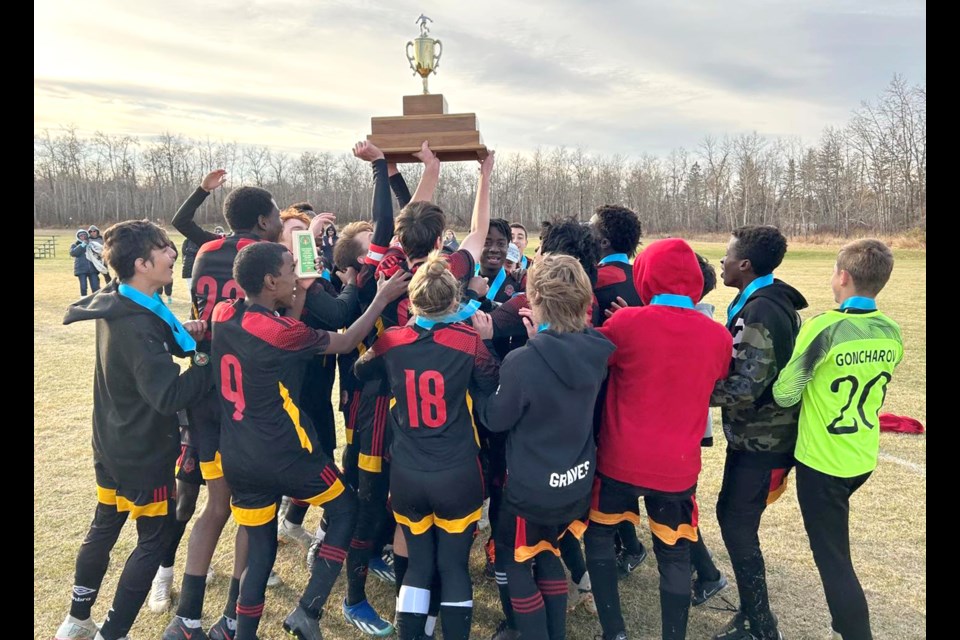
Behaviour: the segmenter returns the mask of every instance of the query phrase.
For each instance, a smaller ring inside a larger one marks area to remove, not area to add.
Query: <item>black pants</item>
[[[797,497],[813,555],[820,575],[832,620],[832,628],[846,640],[868,640],[872,638],[869,621],[868,605],[853,566],[850,551],[849,528],[849,498],[870,476],[871,472],[851,478],[843,478],[827,475],[798,462],[797,467]]]
[[[777,478],[784,478],[789,467],[771,468],[749,453],[738,452],[728,449],[716,511],[723,541],[727,549],[736,579],[741,609],[751,622],[751,628],[760,638],[777,638],[777,624],[771,612],[766,581],[765,566],[758,534],[762,515],[768,504],[777,498],[771,490],[772,483],[782,489],[782,482],[778,483]]]
[[[137,544],[125,563],[117,585],[113,603],[101,630],[102,637],[112,640],[125,636],[133,624],[149,592],[153,578],[170,543],[175,524],[175,502],[167,499],[167,514],[160,516],[140,516],[135,520],[137,529]],[[98,503],[93,521],[77,556],[71,615],[81,619],[89,618],[110,560],[110,554],[128,517],[128,512],[118,512],[116,506]]]
[[[358,470],[358,514],[357,523],[350,544],[350,554],[347,559],[347,573],[348,586],[347,605],[354,605],[366,599],[365,586],[369,562],[374,553],[380,554],[382,547],[382,534],[388,518],[387,499],[389,488],[389,466],[385,463],[380,473],[373,473],[363,470]]]
[[[89,273],[77,276],[80,282],[80,292],[82,297],[87,295],[88,291],[88,280],[91,292],[95,292],[99,290],[100,286],[99,282],[98,273]]]
[[[315,427],[321,450],[332,459],[337,446],[335,425],[334,410],[332,402],[332,395],[336,371],[336,356],[316,356],[309,363],[306,370],[301,395],[301,408],[309,416]]]

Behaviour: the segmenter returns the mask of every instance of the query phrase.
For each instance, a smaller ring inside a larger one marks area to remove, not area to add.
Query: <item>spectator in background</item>
[[[105,262],[102,258],[103,244],[103,240],[98,227],[94,225],[90,225],[88,229],[89,241],[87,259],[93,263],[99,274],[104,277],[104,286],[110,282],[110,277],[109,270]]]
[[[88,290],[88,281],[90,286],[91,292],[96,292],[100,288],[98,276],[99,272],[97,268],[87,257],[88,249],[90,245],[89,231],[82,229],[78,229],[76,233],[76,241],[70,246],[70,255],[74,257],[74,275],[80,279],[80,289],[81,297],[87,296]]]
[[[448,228],[444,233],[443,240],[443,247],[451,251],[455,251],[459,249],[459,243],[453,230]]]
[[[331,223],[325,230],[321,244],[321,248],[325,266],[328,270],[333,271],[334,262],[333,257],[334,247],[338,238],[337,228]]]

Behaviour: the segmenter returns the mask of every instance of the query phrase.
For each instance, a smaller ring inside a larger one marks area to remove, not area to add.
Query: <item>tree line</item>
[[[896,75],[880,96],[854,110],[846,127],[826,127],[817,143],[810,147],[797,138],[772,138],[755,133],[705,137],[695,149],[677,148],[665,157],[592,154],[585,148],[556,147],[498,158],[491,201],[493,214],[536,227],[540,220],[569,215],[586,220],[598,204],[620,203],[638,212],[648,233],[705,232],[724,231],[743,224],[775,224],[789,234],[847,234],[863,231],[886,234],[926,228],[926,172],[925,85],[911,85]],[[271,190],[280,206],[308,200],[317,210],[337,213],[339,224],[369,217],[373,183],[368,166],[348,153],[304,152],[297,156],[258,146],[211,140],[196,140],[168,132],[146,142],[134,136],[99,133],[83,139],[72,126],[54,132],[45,129],[34,137],[34,227],[69,226],[146,217],[166,223],[207,172],[220,167],[229,170],[231,186],[256,185]],[[447,212],[453,226],[468,226],[477,174],[471,163],[452,163],[444,166],[435,199]],[[226,190],[220,189],[198,211],[198,222],[208,225],[222,222],[221,209]],[[419,165],[400,165],[412,191],[419,177]]]

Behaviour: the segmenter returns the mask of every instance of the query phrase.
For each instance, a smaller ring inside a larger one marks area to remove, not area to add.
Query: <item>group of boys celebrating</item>
[[[849,556],[849,498],[874,471],[879,447],[878,413],[902,349],[899,327],[877,309],[875,298],[892,274],[893,253],[877,239],[852,241],[839,251],[831,285],[838,307],[800,323],[803,295],[772,275],[786,254],[787,239],[773,226],[735,228],[720,270],[723,284],[739,291],[720,325],[700,300],[717,284],[714,268],[682,239],[654,241],[631,263],[640,241],[640,218],[624,206],[601,206],[586,225],[572,219],[544,224],[537,256],[507,261],[512,245],[526,249],[527,229],[489,216],[493,152],[481,163],[470,232],[455,250],[441,250],[447,216],[432,200],[441,164],[424,142],[422,178],[414,194],[379,149],[364,141],[354,147],[355,156],[371,163],[374,182],[372,220],[344,226],[334,251],[335,277],[298,280],[289,234],[325,218],[303,203],[281,211],[267,190],[238,187],[223,200],[229,235],[208,234],[192,221],[196,209],[227,178],[224,170],[211,172],[177,212],[173,225],[199,246],[192,274],[193,320],[180,323],[158,294],[172,279],[176,253],[164,231],[147,221],[120,222],[105,231],[103,256],[116,278],[101,290],[70,305],[64,323],[95,319],[97,330],[93,423],[97,502],[94,520],[78,555],[70,610],[55,639],[124,639],[156,580],[171,581],[173,561],[203,482],[209,497],[191,532],[178,607],[163,640],[255,640],[280,536],[309,546],[310,580],[282,628],[300,640],[320,640],[323,606],[346,563],[345,619],[366,634],[416,640],[433,636],[438,619],[446,640],[467,640],[472,626],[473,594],[467,560],[487,501],[491,533],[485,547],[504,613],[496,640],[564,638],[567,608],[581,601],[598,614],[605,640],[627,639],[617,579],[635,569],[648,553],[635,535],[643,497],[659,571],[662,638],[685,638],[690,605],[702,604],[728,585],[703,540],[696,497],[702,444],[709,444],[709,407],[720,405],[727,452],[716,514],[739,594],[740,608],[715,639],[782,638],[768,596],[758,533],[763,512],[783,491],[794,467],[800,508],[838,638],[871,638],[867,606]],[[221,617],[205,632],[200,620],[210,561],[230,512],[239,523],[229,595]],[[102,627],[90,618],[112,549],[127,517],[137,521],[138,538]],[[367,571],[389,577],[397,586],[395,623],[383,619],[365,599]],[[340,466],[336,464],[331,392],[337,364],[347,440]],[[324,507],[316,537],[301,528],[307,505]],[[172,356],[191,358],[183,372]]]

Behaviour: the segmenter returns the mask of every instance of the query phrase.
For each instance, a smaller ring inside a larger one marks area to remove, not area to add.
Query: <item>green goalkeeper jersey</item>
[[[876,467],[879,447],[879,414],[895,367],[904,356],[900,327],[881,312],[851,309],[846,311],[832,310],[816,316],[804,323],[799,333],[792,357],[773,385],[773,396],[780,406],[791,406],[802,400],[795,457],[800,462],[825,474],[847,478],[870,472]]]

